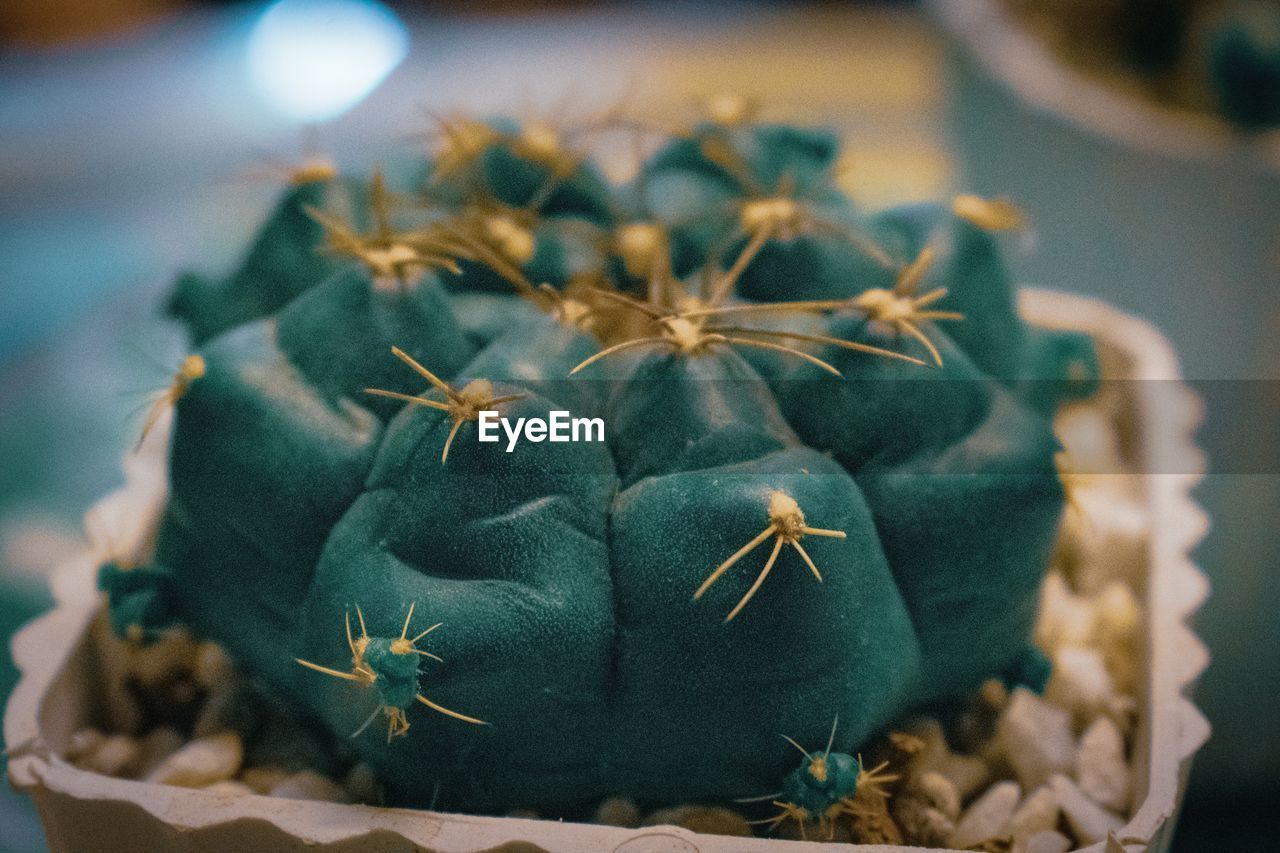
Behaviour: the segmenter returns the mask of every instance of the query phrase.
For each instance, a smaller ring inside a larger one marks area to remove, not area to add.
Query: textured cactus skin
[[[761,793],[794,757],[790,746],[778,737],[780,727],[803,742],[822,742],[837,715],[844,743],[860,743],[904,707],[916,682],[919,657],[909,618],[880,551],[865,503],[855,482],[833,461],[805,447],[775,452],[751,461],[648,478],[622,492],[614,504],[612,553],[620,629],[618,745],[645,743],[646,747],[626,751],[623,776],[646,780],[646,794],[665,790],[691,798],[716,790]],[[738,584],[712,588],[703,601],[691,603],[688,594],[716,563],[761,530],[764,492],[775,487],[793,495],[813,521],[850,532],[847,540],[805,540],[815,562],[824,567],[825,583],[817,585],[794,553],[784,552],[769,582],[787,606],[747,608],[733,623],[721,624],[721,617],[738,599],[753,570]],[[689,760],[696,755],[732,757],[713,762]],[[759,773],[764,765],[775,769],[772,778]],[[690,719],[701,720],[696,733],[687,725]],[[739,745],[752,743],[751,755]]]
[[[289,304],[279,315],[275,327],[275,339],[283,354],[331,404],[359,397],[363,405],[387,420],[403,407],[398,401],[368,397],[361,392],[368,387],[392,387],[402,377],[396,363],[384,355],[395,344],[417,359],[431,362],[448,375],[453,375],[469,361],[475,350],[454,320],[448,299],[435,281],[425,280],[403,293],[375,287],[367,275],[354,266],[339,271]],[[333,358],[336,343],[351,350],[349,358]]]
[[[287,685],[299,674],[285,650],[292,647],[297,615],[327,533],[360,492],[383,428],[374,414],[345,399],[331,406],[275,347],[270,321],[257,321],[226,333],[203,349],[208,373],[180,400],[183,426],[175,430],[171,458],[172,495],[157,541],[156,566],[172,566],[178,579],[171,590],[175,610],[199,632],[218,637],[235,657],[272,680]]]
[[[225,644],[238,661],[343,736],[355,731],[384,703],[405,710],[412,732],[390,744],[382,726],[368,727],[354,742],[398,802],[470,810],[567,805],[614,793],[661,801],[750,796],[777,789],[796,757],[780,733],[817,747],[839,719],[836,751],[849,753],[911,706],[963,693],[993,675],[1020,678],[1037,596],[1063,504],[1047,411],[1067,392],[1059,357],[1032,358],[1034,336],[1020,324],[994,238],[940,209],[863,219],[829,182],[835,141],[825,134],[748,125],[732,131],[757,186],[773,187],[786,176],[795,193],[865,229],[885,256],[903,258],[942,230],[936,275],[984,333],[954,337],[930,325],[943,365],[932,369],[827,345],[813,350],[845,374],[839,379],[808,363],[763,350],[652,351],[595,363],[568,381],[569,371],[601,349],[594,335],[527,301],[429,273],[406,287],[384,287],[358,264],[339,268],[273,313],[244,322],[200,345],[208,370],[178,399],[170,463],[173,490],[146,585],[111,565],[101,573],[119,628],[175,617]],[[462,421],[446,464],[440,451],[455,424],[447,412],[362,393],[369,386],[444,399],[387,352],[394,344],[460,388],[472,380],[491,380],[504,417],[546,417],[555,408],[605,418],[607,443],[480,443],[475,421]],[[718,246],[740,242],[723,210],[747,191],[680,139],[651,161],[646,190],[651,209],[664,200],[653,177],[664,174],[698,224],[670,247],[705,262]],[[768,582],[732,622],[724,618],[759,573],[772,542],[747,556],[695,601],[692,594],[717,565],[765,530],[776,491],[794,500],[810,526],[844,532],[845,538],[804,536],[804,547],[824,577],[819,584],[794,547],[781,548]],[[776,318],[776,327],[834,335],[927,358],[920,344],[866,318],[840,313]],[[759,272],[741,285],[759,300],[805,298],[806,262],[820,279],[826,262],[777,242],[785,283]],[[521,204],[538,169],[497,142],[475,163],[479,178]],[[354,665],[343,623],[357,608],[369,631],[366,664],[378,673],[374,689],[297,666],[295,657],[341,671]],[[556,210],[607,220],[611,192],[586,164]],[[894,284],[882,265],[870,277],[824,281],[816,296],[849,295]],[[443,622],[421,646],[444,660],[396,658],[393,640]],[[489,724],[479,727],[420,707],[413,692]],[[1034,407],[1020,383],[1034,373],[1051,381]],[[867,265],[866,248],[823,239],[815,251],[853,251]]]
[[[482,714],[491,726],[479,729],[448,719],[414,715],[411,736],[387,749],[383,732],[371,729],[357,745],[371,746],[368,756],[400,801],[426,803],[433,790],[423,779],[444,780],[448,800],[490,807],[530,797],[562,802],[594,792],[588,769],[600,758],[610,666],[612,612],[607,535],[608,513],[616,483],[607,451],[601,444],[525,444],[512,453],[462,434],[447,465],[440,465],[439,449],[451,424],[443,412],[406,410],[390,424],[363,493],[334,529],[317,566],[305,609],[303,647],[313,660],[341,662],[346,652],[341,630],[342,612],[359,604],[375,632],[397,633],[409,601],[416,601],[425,618],[445,624],[430,647],[446,661],[430,667],[425,693],[441,704]],[[308,673],[305,697],[339,731],[353,732],[377,704],[370,696],[353,697],[351,686]],[[511,406],[511,416],[546,415],[552,404],[532,396]],[[475,765],[489,766],[491,772],[472,774]]]
[[[543,189],[551,175],[547,165],[521,152],[517,143],[522,127],[518,121],[505,117],[496,117],[485,122],[496,132],[496,139],[480,153],[476,169],[466,177],[479,180],[487,192],[503,203],[517,208],[525,206]],[[571,170],[567,177],[558,183],[541,208],[541,212],[550,216],[575,215],[606,225],[612,220],[611,192],[605,179],[597,167],[589,161],[584,161]]]

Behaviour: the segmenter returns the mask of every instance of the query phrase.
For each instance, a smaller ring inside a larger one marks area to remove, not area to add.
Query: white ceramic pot
[[[26,627],[14,638],[14,656],[22,675],[3,719],[11,783],[35,798],[52,851],[379,851],[611,853],[758,853],[781,851],[907,853],[907,848],[713,837],[671,827],[627,829],[546,821],[482,817],[234,795],[109,778],[78,769],[60,758],[73,732],[93,721],[100,666],[87,631],[100,602],[92,584],[97,559],[88,554],[54,577],[57,608]],[[1150,516],[1149,573],[1144,585],[1146,620],[1144,679],[1135,745],[1136,811],[1106,853],[1167,850],[1190,758],[1208,736],[1208,725],[1185,695],[1208,661],[1206,650],[1185,625],[1207,594],[1207,583],[1187,555],[1207,529],[1207,519],[1187,495],[1198,476],[1190,474],[1140,477]],[[1090,299],[1043,292],[1024,294],[1023,313],[1034,322],[1090,332],[1099,343],[1109,378],[1163,381],[1125,383],[1124,417],[1134,430],[1144,470],[1160,459],[1198,460],[1191,436],[1199,418],[1199,400],[1179,382],[1179,367],[1169,343],[1147,324]],[[162,441],[132,465],[126,487],[90,512],[91,525],[119,546],[142,542],[165,498]]]

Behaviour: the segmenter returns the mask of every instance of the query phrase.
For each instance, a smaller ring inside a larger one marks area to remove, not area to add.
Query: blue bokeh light
[[[277,113],[289,120],[302,123],[323,122],[340,116],[368,95],[406,56],[409,41],[407,30],[395,14],[375,0],[279,0],[268,7],[254,25],[248,41],[248,71],[253,86]]]

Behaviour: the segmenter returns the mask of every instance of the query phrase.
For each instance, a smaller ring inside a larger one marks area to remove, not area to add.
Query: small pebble
[[[159,727],[149,732],[141,739],[139,753],[132,769],[132,774],[137,778],[146,778],[166,759],[182,747],[184,741],[180,732],[172,727]]]
[[[925,742],[917,736],[903,732],[889,732],[885,737],[878,739],[868,747],[866,765],[871,767],[883,765],[889,768],[891,775],[878,785],[883,792],[891,797],[907,787],[919,769],[920,759],[926,748]]]
[[[998,712],[976,696],[974,701],[969,702],[969,706],[952,720],[948,730],[949,739],[962,754],[975,754],[982,755],[992,741],[995,725],[998,719]]]
[[[1109,833],[1120,829],[1124,822],[1119,816],[1101,807],[1086,796],[1075,783],[1065,776],[1060,774],[1052,776],[1050,782],[1058,798],[1060,807],[1077,839],[1086,845],[1103,841]]]
[[[954,821],[958,819],[961,811],[961,798],[953,782],[942,774],[935,771],[926,771],[917,775],[913,782],[913,793]]]
[[[211,689],[205,697],[192,726],[192,732],[195,737],[202,737],[228,730],[242,731],[237,724],[236,716],[237,690],[233,684],[222,684]]]
[[[1081,790],[1095,802],[1105,807],[1118,811],[1124,810],[1128,804],[1131,774],[1124,757],[1124,742],[1122,734],[1113,721],[1106,717],[1100,717],[1091,724],[1082,737],[1075,764],[1075,777]]]
[[[151,687],[180,680],[180,676],[190,673],[195,663],[197,644],[185,630],[170,630],[153,642],[143,645],[130,645],[127,661],[129,677],[145,687]]]
[[[282,768],[271,766],[257,766],[244,769],[239,778],[257,793],[262,794],[267,794],[277,785],[290,775],[289,771]]]
[[[884,761],[893,767],[906,767],[916,761],[926,750],[927,744],[921,737],[905,732],[899,732],[895,731],[888,734],[882,751],[877,762]]]
[[[1123,583],[1112,582],[1098,595],[1095,602],[1095,640],[1104,658],[1118,690],[1125,693],[1134,693],[1138,688],[1143,671],[1142,636],[1142,613],[1132,589]]]
[[[95,748],[82,758],[78,764],[82,769],[109,776],[125,776],[125,769],[136,763],[140,750],[139,742],[130,736],[117,734],[105,737]]]
[[[75,732],[69,740],[64,756],[66,760],[75,763],[80,759],[89,754],[101,744],[105,737],[99,730],[90,727],[81,729]]]
[[[1020,786],[1014,781],[1002,781],[993,785],[972,804],[956,824],[950,842],[952,846],[959,848],[974,847],[989,839],[997,837],[1014,813],[1022,794]]]
[[[894,818],[909,843],[929,847],[948,847],[950,839],[955,829],[954,821],[925,801],[914,796],[901,796],[894,799],[892,806]]]
[[[1010,839],[1006,837],[995,837],[984,842],[976,847],[971,849],[985,853],[1012,853],[1012,843]]]
[[[638,806],[632,799],[625,797],[610,797],[600,803],[595,813],[594,822],[603,825],[631,828],[639,826],[641,817]]]
[[[1134,638],[1141,632],[1142,618],[1141,610],[1132,589],[1124,583],[1115,581],[1108,584],[1097,596],[1095,611],[1096,631],[1101,639],[1124,640]]]
[[[340,803],[348,802],[348,796],[343,787],[326,776],[312,770],[303,770],[292,774],[280,782],[270,790],[270,796],[296,800],[310,800]]]
[[[353,766],[346,776],[343,784],[349,798],[352,802],[370,805],[380,805],[382,800],[382,793],[373,768],[366,763],[360,762]]]
[[[986,681],[982,684],[979,693],[981,699],[987,706],[996,711],[1002,710],[1008,703],[1010,696],[1008,687],[999,679],[993,678]]]
[[[1137,724],[1138,704],[1134,697],[1124,694],[1114,694],[1108,701],[1105,712],[1108,717],[1126,737],[1132,734]]]
[[[1014,853],[1067,853],[1073,846],[1071,840],[1061,833],[1054,830],[1046,830],[1037,833],[1029,838],[1021,847],[1015,844]]]
[[[205,689],[212,691],[230,684],[234,681],[235,675],[234,666],[228,654],[216,643],[206,641],[198,644],[195,655],[193,667],[193,675],[196,682]]]
[[[233,778],[240,768],[244,752],[240,735],[228,732],[193,740],[164,760],[146,777],[146,781],[183,787],[205,787],[215,782]]]
[[[1053,673],[1045,693],[1046,700],[1055,705],[1072,711],[1074,719],[1079,723],[1092,719],[1105,711],[1111,698],[1115,693],[1115,687],[1102,655],[1097,649],[1084,647],[1061,647],[1053,654]]]
[[[1041,590],[1040,608],[1035,630],[1036,645],[1050,653],[1064,646],[1088,646],[1092,640],[1095,620],[1094,607],[1086,598],[1072,591],[1066,579],[1060,571],[1054,570],[1047,574]]]
[[[1057,795],[1051,787],[1044,786],[1028,795],[1018,807],[1002,829],[1001,834],[1011,837],[1015,846],[1041,831],[1054,829],[1058,825],[1059,809]]]
[[[1079,509],[1067,514],[1068,526],[1076,529],[1070,539],[1072,546],[1072,576],[1077,588],[1086,593],[1095,593],[1111,580],[1136,578],[1146,570],[1150,526],[1147,511],[1139,500],[1107,486],[1090,484],[1073,492],[1073,506]]]
[[[990,778],[991,773],[987,763],[980,756],[956,754],[951,751],[941,725],[935,720],[926,718],[916,723],[911,731],[926,744],[915,765],[918,772],[933,770],[943,775],[953,783],[962,799],[967,798],[978,791]]]
[[[1067,772],[1074,762],[1075,749],[1069,713],[1048,703],[1025,688],[1018,688],[1013,693],[1010,703],[998,721],[996,737],[997,744],[1023,787],[1030,790],[1040,787],[1055,773]]]
[[[723,807],[691,805],[660,809],[650,814],[643,822],[643,826],[674,825],[699,833],[742,837],[752,836],[751,828],[744,817],[735,811]]]
[[[1087,404],[1066,404],[1054,416],[1054,432],[1068,454],[1071,469],[1085,474],[1119,472],[1125,468],[1113,415],[1104,406]]]

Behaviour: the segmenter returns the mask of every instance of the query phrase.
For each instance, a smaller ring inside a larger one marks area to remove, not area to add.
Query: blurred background
[[[271,168],[320,151],[355,169],[394,161],[424,142],[432,110],[572,117],[624,100],[635,114],[676,124],[690,119],[700,98],[728,90],[760,97],[766,118],[836,126],[846,139],[841,182],[866,209],[969,191],[1013,197],[1034,223],[1015,263],[1023,282],[1092,293],[1152,320],[1172,337],[1209,411],[1201,436],[1212,470],[1199,493],[1215,527],[1197,556],[1215,586],[1198,628],[1215,655],[1196,696],[1216,728],[1195,767],[1177,841],[1177,850],[1270,850],[1280,795],[1280,392],[1280,139],[1265,119],[1276,104],[1204,83],[1191,60],[1162,57],[1171,39],[1193,55],[1207,26],[1189,12],[1196,0],[1057,0],[1039,5],[1061,16],[1040,22],[1021,0],[944,0],[916,3],[466,2],[103,0],[0,0],[0,638],[49,605],[46,573],[85,544],[79,520],[91,501],[121,483],[120,460],[136,438],[150,393],[165,386],[183,353],[183,338],[158,310],[178,268],[227,269],[279,189]],[[1280,28],[1271,34],[1264,0],[1257,51],[1229,54],[1228,72],[1245,56],[1245,94],[1251,96],[1280,78]],[[24,797],[0,791],[0,850],[43,850],[39,821]],[[1113,42],[1130,66],[1069,49]],[[6,650],[0,660],[0,695],[17,679]],[[1072,63],[1095,64],[1105,73],[1077,77]]]

